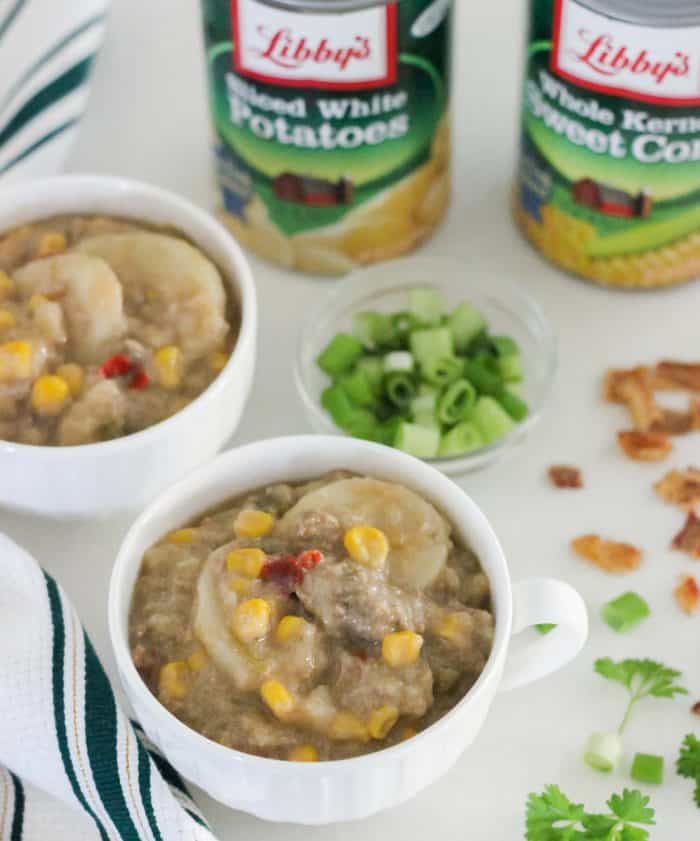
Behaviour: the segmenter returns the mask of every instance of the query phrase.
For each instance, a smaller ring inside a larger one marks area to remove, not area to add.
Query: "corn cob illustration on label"
[[[516,219],[527,237],[544,255],[567,270],[604,284],[653,287],[683,281],[700,275],[700,8],[694,0],[672,0],[662,13],[642,0],[531,0],[523,100],[521,154],[514,198]]]
[[[216,160],[224,222],[243,245],[286,267],[317,274],[343,274],[354,267],[406,253],[427,237],[443,216],[449,200],[449,39],[451,3],[445,0],[401,0],[397,2],[357,3],[357,8],[334,13],[329,7],[287,8],[261,0],[202,0],[212,114],[216,136]]]

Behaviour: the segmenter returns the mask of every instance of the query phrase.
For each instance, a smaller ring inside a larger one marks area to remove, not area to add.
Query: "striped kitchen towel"
[[[177,772],[155,750],[136,723],[131,723],[120,709],[106,675],[72,605],[56,582],[41,570],[33,558],[0,533],[0,841],[215,841]]]
[[[0,185],[25,178],[49,175],[60,171],[86,104],[92,65],[103,39],[109,0],[0,0]]]

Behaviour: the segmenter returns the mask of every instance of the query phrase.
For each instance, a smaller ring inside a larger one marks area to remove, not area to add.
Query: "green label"
[[[633,25],[592,11],[577,0],[532,0],[523,97],[523,134],[518,207],[527,232],[549,255],[583,275],[591,272],[584,259],[605,259],[657,250],[687,238],[700,228],[700,28]],[[558,225],[569,237],[568,246],[556,241],[537,225],[553,230]],[[566,218],[582,223],[567,228]],[[682,269],[671,279],[683,279]]]

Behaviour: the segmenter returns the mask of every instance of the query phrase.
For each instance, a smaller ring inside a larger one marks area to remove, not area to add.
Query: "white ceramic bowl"
[[[443,293],[451,308],[467,298],[483,313],[493,333],[508,335],[519,344],[525,372],[521,392],[529,408],[529,415],[501,439],[478,450],[458,456],[433,458],[426,460],[447,475],[458,476],[496,462],[522,441],[540,418],[553,383],[557,365],[557,343],[552,328],[540,306],[522,282],[501,277],[474,275],[466,264],[453,258],[426,256],[413,256],[353,272],[328,297],[300,329],[295,368],[295,381],[313,431],[326,434],[342,434],[321,404],[321,394],[331,381],[319,368],[315,359],[337,332],[352,332],[352,317],[355,312],[370,310],[393,313],[407,309],[409,291],[416,288],[435,287]]]
[[[79,516],[106,516],[116,511],[140,507],[167,486],[213,456],[235,431],[249,394],[254,370],[257,322],[256,295],[249,263],[229,233],[211,216],[180,197],[157,188],[121,178],[73,175],[38,180],[0,191],[0,233],[14,226],[62,213],[87,213],[108,214],[160,225],[170,225],[183,232],[218,265],[229,282],[239,307],[241,322],[237,342],[224,370],[198,398],[167,420],[134,434],[102,443],[67,447],[32,446],[0,441],[0,506],[56,517]]]
[[[531,682],[562,667],[578,653],[587,638],[587,614],[582,598],[567,584],[546,578],[513,583],[498,540],[481,511],[461,489],[434,468],[410,456],[383,446],[336,436],[300,436],[261,441],[225,453],[166,492],[141,515],[127,534],[116,560],[109,592],[109,627],[120,678],[139,722],[180,773],[221,802],[268,820],[318,824],[362,818],[405,801],[446,772],[475,737],[497,692]],[[188,728],[164,708],[145,686],[131,659],[128,642],[128,616],[133,588],[144,552],[165,533],[228,498],[269,483],[304,480],[340,468],[403,483],[433,501],[449,519],[460,537],[477,552],[491,585],[496,621],[495,638],[491,657],[476,684],[447,715],[412,739],[382,751],[351,759],[306,764],[256,757],[219,745]],[[534,623],[551,623],[560,626],[545,637],[532,632],[515,642],[510,638]]]

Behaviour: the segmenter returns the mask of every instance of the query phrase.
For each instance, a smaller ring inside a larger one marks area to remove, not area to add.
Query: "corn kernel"
[[[70,392],[67,382],[57,375],[42,375],[34,382],[31,395],[31,402],[34,409],[40,414],[46,416],[56,416],[63,410],[70,397]]]
[[[401,728],[399,735],[401,741],[405,741],[416,736],[417,732],[415,728],[410,726],[405,726]]]
[[[66,250],[67,246],[67,241],[65,235],[60,232],[48,232],[42,236],[39,242],[37,250],[37,257],[42,258],[52,256],[60,253]]]
[[[29,378],[32,372],[32,345],[26,341],[18,340],[0,344],[0,382],[5,382]]]
[[[239,512],[234,522],[234,531],[237,536],[241,537],[256,538],[265,536],[272,530],[275,520],[273,516],[266,512],[258,510],[244,509]]]
[[[10,331],[16,324],[16,320],[14,315],[11,311],[4,309],[0,309],[0,332]]]
[[[190,671],[186,662],[182,661],[174,661],[164,665],[160,670],[159,679],[159,697],[174,700],[181,700],[185,698],[189,690],[190,684]]]
[[[387,634],[382,641],[382,655],[385,661],[392,667],[398,667],[412,664],[418,659],[423,643],[422,635],[406,630]]]
[[[370,715],[368,723],[368,728],[370,736],[374,739],[385,739],[398,720],[399,716],[399,711],[394,705],[383,705],[373,711]]]
[[[291,761],[300,762],[315,762],[319,760],[318,750],[313,745],[307,744],[305,745],[298,745],[291,749],[288,755],[288,759]]]
[[[293,710],[295,706],[295,702],[292,695],[280,682],[273,679],[268,679],[261,684],[260,691],[262,699],[276,717],[283,718],[289,715]]]
[[[83,388],[84,378],[84,372],[80,365],[73,363],[67,363],[59,366],[56,370],[56,374],[66,381],[72,397],[78,397]]]
[[[182,381],[183,373],[183,358],[182,353],[179,348],[173,345],[169,345],[160,348],[154,355],[154,362],[157,373],[158,381],[164,388],[175,388],[179,386]]]
[[[356,740],[365,742],[369,740],[369,733],[366,725],[359,717],[350,712],[338,712],[331,722],[329,728],[329,735],[331,739],[338,740]]]
[[[265,636],[270,630],[272,612],[270,604],[263,599],[253,598],[239,604],[234,611],[231,621],[231,626],[234,633],[241,642],[250,643]]]
[[[176,545],[187,545],[193,542],[197,533],[195,528],[187,527],[175,530],[169,533],[166,539],[168,543]]]
[[[369,526],[356,526],[345,532],[344,539],[344,545],[350,557],[356,562],[373,569],[381,569],[384,565],[388,556],[389,546],[386,535],[379,529]]]
[[[0,270],[0,300],[11,297],[13,295],[15,287],[14,282],[6,272]]]
[[[279,622],[275,631],[275,637],[277,641],[285,643],[297,639],[301,637],[307,624],[303,618],[293,615],[286,615]]]
[[[186,660],[187,665],[192,672],[199,672],[205,667],[208,662],[208,657],[206,653],[203,649],[197,649]]]
[[[220,372],[227,364],[230,355],[223,351],[214,351],[208,358],[208,364],[213,371]]]
[[[260,574],[266,559],[266,554],[261,550],[257,548],[243,548],[230,551],[226,558],[227,569],[231,572],[236,573],[252,578],[257,578]]]
[[[469,614],[462,612],[448,613],[443,616],[434,629],[435,633],[442,638],[454,644],[462,647],[466,645],[471,641],[473,625]]]

